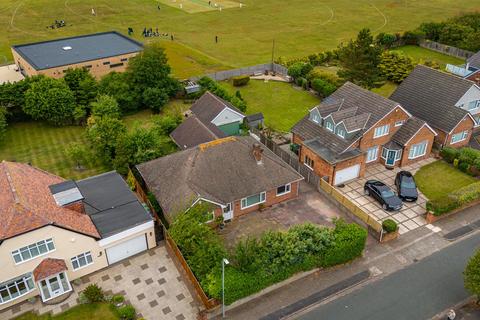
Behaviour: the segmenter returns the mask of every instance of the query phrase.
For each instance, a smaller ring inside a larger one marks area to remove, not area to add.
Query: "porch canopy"
[[[36,282],[48,278],[61,272],[67,270],[67,267],[65,261],[61,259],[49,258],[45,258],[33,271],[34,278]]]

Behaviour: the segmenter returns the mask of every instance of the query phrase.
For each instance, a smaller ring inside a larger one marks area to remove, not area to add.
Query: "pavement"
[[[290,318],[304,317],[313,309],[319,306],[319,312],[328,312],[326,317],[324,313],[306,319],[400,319],[427,319],[421,315],[431,316],[446,309],[468,296],[463,287],[462,272],[468,258],[480,244],[480,236],[477,229],[467,234],[460,233],[458,240],[447,239],[443,236],[455,234],[455,230],[467,225],[472,226],[479,218],[479,208],[473,207],[439,221],[433,225],[426,225],[406,233],[394,241],[381,244],[369,237],[363,257],[348,264],[315,272],[278,288],[247,303],[227,310],[226,319],[266,319],[283,309],[292,308]],[[351,278],[366,270],[370,271],[370,276],[367,280],[328,296],[319,293]],[[356,313],[350,313],[351,304],[349,299],[365,306],[359,309],[355,308]],[[377,313],[376,318],[371,318],[369,312]],[[298,302],[308,300],[306,304],[298,306]],[[345,311],[346,318],[337,317],[337,313],[343,316]],[[416,310],[420,316],[410,314]],[[314,294],[318,296],[316,300],[311,298]],[[354,299],[364,299],[360,303]],[[366,312],[365,318],[362,312]]]
[[[9,82],[11,83],[19,81],[25,78],[24,77],[19,71],[16,71],[16,66],[17,65],[14,64],[10,65],[0,66],[0,84],[6,83]]]
[[[420,191],[417,202],[404,202],[401,210],[397,211],[389,211],[383,210],[380,204],[372,197],[364,194],[364,185],[367,180],[378,180],[383,182],[392,188],[392,190],[396,191],[394,180],[397,173],[401,170],[405,170],[415,174],[418,169],[427,164],[434,162],[435,158],[429,158],[414,163],[410,165],[400,168],[396,167],[391,170],[386,169],[384,165],[380,164],[371,165],[367,167],[364,177],[347,184],[343,188],[337,187],[338,190],[351,200],[351,201],[377,220],[380,223],[387,219],[391,219],[398,223],[399,229],[399,234],[402,235],[410,231],[414,230],[427,224],[424,215],[426,211],[426,205],[427,199]]]

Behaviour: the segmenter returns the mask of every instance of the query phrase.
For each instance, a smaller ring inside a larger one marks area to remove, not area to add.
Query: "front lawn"
[[[311,108],[320,103],[320,99],[309,93],[288,83],[275,81],[264,82],[263,80],[251,80],[246,86],[240,87],[234,87],[230,82],[221,82],[222,85],[233,94],[238,90],[240,91],[242,96],[247,104],[247,114],[262,112],[265,119],[265,124],[277,130],[286,132],[290,131],[291,127],[306,115]]]
[[[461,59],[447,55],[431,50],[419,46],[411,45],[405,45],[407,46],[402,46],[391,50],[400,51],[409,56],[414,60],[415,64],[422,64],[428,60],[437,62],[440,66],[440,69],[444,71],[446,64],[460,65],[465,62]]]
[[[92,304],[85,304],[79,305],[68,310],[58,315],[54,316],[46,315],[38,316],[30,312],[15,318],[15,320],[118,320],[119,318],[114,308],[111,304],[105,303],[96,303]]]
[[[433,200],[445,197],[450,193],[463,187],[478,181],[474,178],[460,171],[444,161],[439,160],[421,168],[418,171],[415,175],[415,180],[419,189],[429,200]]]

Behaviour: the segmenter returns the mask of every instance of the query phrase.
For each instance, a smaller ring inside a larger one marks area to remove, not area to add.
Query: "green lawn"
[[[393,49],[394,50],[400,51],[411,57],[417,64],[425,62],[427,60],[436,61],[440,65],[440,69],[444,70],[446,64],[460,65],[464,63],[464,60],[454,57],[450,56],[440,53],[424,48],[418,46],[408,45],[409,46],[404,46]]]
[[[239,89],[248,106],[247,114],[262,112],[264,115],[266,125],[280,131],[289,131],[293,125],[306,115],[311,108],[320,103],[320,99],[305,91],[298,88],[294,88],[291,84],[273,81],[265,82],[261,80],[251,80],[245,87],[234,87],[228,82],[220,83],[233,93]]]
[[[0,5],[0,27],[3,31],[0,35],[0,61],[12,59],[10,45],[110,30],[115,30],[126,33],[128,27],[133,27],[135,38],[144,41],[140,34],[144,27],[158,28],[160,32],[174,33],[174,45],[168,36],[161,40],[166,47],[176,75],[180,77],[203,73],[228,66],[238,67],[271,61],[272,42],[275,38],[275,56],[297,57],[327,49],[331,49],[355,36],[361,28],[366,27],[375,32],[401,32],[412,29],[425,21],[441,21],[458,14],[480,9],[479,1],[437,0],[422,1],[378,0],[367,1],[335,0],[312,1],[308,0],[242,0],[244,7],[195,13],[189,13],[176,6],[161,4],[161,10],[157,10],[158,0],[37,0],[33,1],[1,0]],[[65,19],[67,27],[52,30],[45,28],[57,19]],[[187,3],[197,0],[177,0],[176,4]],[[91,16],[91,8],[95,8],[97,15]],[[219,41],[215,44],[215,35]]]
[[[451,192],[470,184],[479,181],[474,178],[464,173],[443,161],[439,160],[423,167],[415,174],[415,180],[419,189],[428,199],[432,200],[447,196]]]
[[[79,305],[70,309],[65,312],[55,316],[46,315],[38,316],[32,313],[27,313],[19,317],[15,318],[15,320],[118,320],[119,318],[116,313],[113,306],[109,304],[105,303],[98,303],[96,304],[89,304]]]

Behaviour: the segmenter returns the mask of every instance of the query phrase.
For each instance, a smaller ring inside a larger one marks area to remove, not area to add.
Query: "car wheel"
[[[364,189],[364,194],[368,196],[370,195],[370,191],[368,189]]]
[[[387,205],[385,204],[383,204],[382,207],[384,210],[387,210]]]

